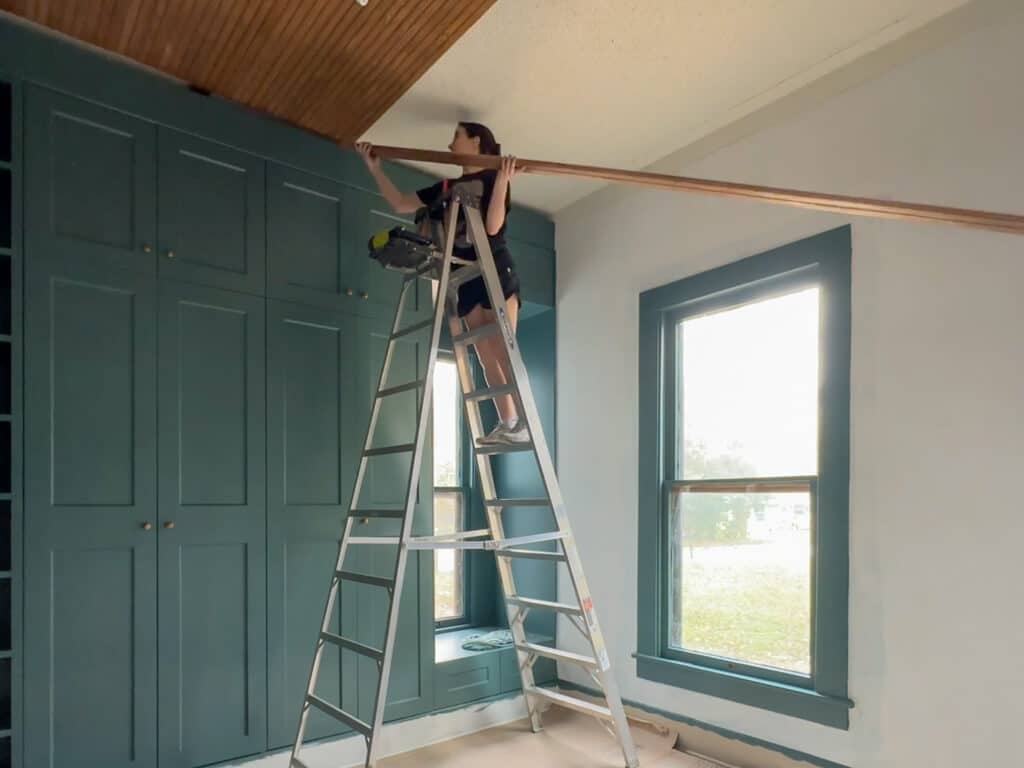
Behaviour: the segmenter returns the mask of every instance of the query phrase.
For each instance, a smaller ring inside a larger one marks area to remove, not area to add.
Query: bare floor
[[[514,768],[622,768],[625,764],[617,743],[607,731],[592,717],[554,707],[544,714],[544,730],[536,734],[532,733],[526,720],[514,722],[430,746],[380,761],[381,768]],[[676,733],[643,723],[631,722],[631,729],[636,745],[641,768],[713,768],[714,764],[675,751]]]

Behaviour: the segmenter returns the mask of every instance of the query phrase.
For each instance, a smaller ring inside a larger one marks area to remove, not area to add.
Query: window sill
[[[745,675],[709,668],[690,663],[635,653],[637,676],[647,680],[690,690],[795,717],[839,729],[849,730],[849,710],[854,704],[848,699],[831,696],[785,684],[766,681]]]
[[[498,627],[471,627],[447,630],[438,629],[435,634],[435,664],[440,664],[464,658],[474,657],[483,654],[514,650],[512,645],[503,647],[484,650],[471,650],[462,648],[462,642],[474,635],[484,634],[501,628]],[[546,645],[553,644],[554,638],[532,633],[528,633],[527,639],[531,642]]]

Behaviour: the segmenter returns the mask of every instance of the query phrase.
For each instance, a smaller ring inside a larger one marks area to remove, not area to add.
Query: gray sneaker
[[[509,428],[509,426],[502,421],[499,421],[497,425],[486,435],[477,439],[477,444],[482,445],[492,445],[502,442],[502,437]]]
[[[496,436],[496,442],[501,444],[516,445],[528,443],[530,438],[526,423],[520,419],[510,426],[506,426],[504,430]]]

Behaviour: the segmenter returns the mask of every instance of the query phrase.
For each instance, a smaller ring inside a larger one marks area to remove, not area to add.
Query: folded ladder
[[[618,741],[627,768],[639,766],[636,753],[593,604],[520,352],[508,318],[507,309],[476,198],[455,186],[443,231],[454,234],[460,210],[464,216],[478,260],[468,263],[453,257],[454,235],[447,235],[443,254],[437,253],[433,262],[407,269],[383,362],[349,510],[328,595],[291,758],[291,768],[311,768],[300,759],[309,713],[315,707],[366,738],[366,768],[375,768],[394,651],[399,603],[410,550],[441,549],[484,549],[495,554],[531,725],[535,732],[542,729],[540,703],[554,704],[597,717]],[[432,401],[432,381],[444,316],[458,322],[453,299],[457,286],[482,274],[497,322],[453,336],[456,361],[489,527],[447,536],[411,537],[411,530],[424,443]],[[367,723],[314,694],[325,646],[334,645],[374,660],[379,671],[372,721]],[[375,648],[329,632],[341,583],[348,581],[381,590],[388,604],[384,648]],[[364,509],[357,506],[369,458],[400,453],[410,459],[404,507],[392,509]],[[543,560],[565,564],[576,599],[567,604],[521,596],[516,587],[512,565],[515,559]],[[490,458],[512,452],[533,453],[547,494],[542,498],[502,498],[496,489]],[[406,444],[372,447],[382,401],[395,394],[415,390],[421,393],[414,441]],[[530,440],[525,444],[480,446],[476,441],[484,435],[479,403],[507,394],[514,397],[520,418],[525,420]],[[532,665],[541,657],[584,668],[604,693],[604,706],[536,686]],[[590,653],[579,654],[528,642],[524,622],[530,611],[551,611],[565,616],[588,641]],[[508,385],[475,389],[468,348],[481,338],[500,334],[508,356],[512,381]],[[385,387],[397,339],[430,329],[431,336],[425,375],[421,380]],[[398,545],[393,576],[383,578],[344,569],[349,546]],[[554,525],[552,531],[525,536],[505,537],[502,513],[526,506],[550,508]],[[433,319],[402,327],[403,310],[412,285],[420,278],[439,279]],[[355,536],[352,529],[356,520],[370,517],[402,521],[398,536]],[[548,545],[554,549],[535,549],[535,545]]]

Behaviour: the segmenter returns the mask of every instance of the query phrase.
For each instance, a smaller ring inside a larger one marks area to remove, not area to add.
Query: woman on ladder
[[[480,181],[483,188],[480,204],[488,239],[507,306],[509,323],[515,333],[520,304],[518,276],[504,236],[510,204],[509,183],[518,171],[514,156],[503,157],[499,171],[471,165],[464,166],[460,177],[451,182],[442,181],[411,194],[402,193],[385,174],[371,144],[359,143],[356,148],[363,158],[381,193],[397,214],[414,213],[425,205],[435,217],[443,215],[438,204],[444,202],[449,183]],[[481,275],[459,286],[457,313],[470,329],[497,322]],[[500,420],[489,434],[479,439],[481,444],[524,443],[529,440],[525,422],[519,419],[513,397],[509,394],[493,398]],[[467,155],[500,155],[500,147],[489,128],[478,123],[460,122],[448,147],[452,153]],[[512,380],[500,335],[493,335],[476,341],[475,347],[489,387],[503,386]],[[453,254],[460,259],[476,260],[472,246],[456,247]],[[453,326],[452,335],[462,330]]]

